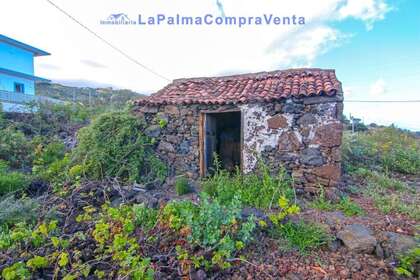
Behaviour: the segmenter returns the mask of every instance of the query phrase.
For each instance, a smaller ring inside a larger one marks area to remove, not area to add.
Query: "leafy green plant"
[[[352,173],[361,178],[362,178],[370,184],[373,184],[385,189],[398,190],[402,190],[407,189],[407,186],[402,182],[396,179],[390,177],[386,174],[381,173],[363,168],[358,168]]]
[[[374,168],[379,170],[392,171],[408,174],[419,174],[420,170],[420,145],[413,135],[392,126],[389,127],[356,134],[345,134],[342,147],[343,155],[343,165],[347,171],[353,171],[360,167]]]
[[[328,243],[331,238],[327,232],[322,228],[318,225],[301,221],[297,222],[299,223],[289,222],[283,224],[279,223],[274,226],[270,231],[270,235],[274,238],[279,238],[286,242],[286,249],[297,249],[300,253],[305,254],[312,250],[316,249]]]
[[[352,201],[348,196],[342,198],[336,207],[339,210],[343,211],[343,213],[347,216],[357,216],[362,215],[365,213],[363,209],[356,203]]]
[[[396,179],[389,177],[389,175],[371,171],[363,168],[359,168],[353,172],[366,182],[366,186],[363,190],[364,195],[370,197],[373,201],[375,206],[382,212],[386,214],[393,212],[401,213],[417,220],[420,220],[420,211],[419,204],[420,198],[419,194],[404,183]]]
[[[30,273],[28,269],[26,267],[24,263],[20,262],[17,262],[12,265],[3,269],[2,273],[2,277],[6,280],[17,280],[30,279]]]
[[[37,200],[26,197],[23,197],[17,200],[14,196],[11,195],[0,198],[0,225],[8,225],[10,226],[22,222],[30,224],[35,222],[37,216],[37,211],[39,207],[39,204]]]
[[[342,197],[338,203],[333,203],[330,201],[326,199],[325,194],[323,189],[321,189],[320,194],[310,203],[310,207],[321,210],[326,211],[334,211],[339,210],[343,212],[346,216],[354,216],[363,215],[364,213],[363,209],[356,203],[351,200],[348,196]]]
[[[37,144],[35,148],[34,155],[33,166],[32,170],[34,174],[40,175],[41,177],[48,178],[48,167],[52,164],[63,159],[65,152],[64,144],[59,141],[53,141],[45,145],[41,143]]]
[[[157,179],[163,180],[166,175],[166,167],[155,155],[151,138],[144,135],[145,123],[139,118],[128,112],[113,112],[103,114],[94,119],[90,125],[80,130],[78,136],[79,143],[72,155],[73,164],[83,164],[86,175],[91,178],[100,179],[107,177],[116,177],[124,181],[135,182],[148,182]]]
[[[33,269],[34,270],[47,267],[49,265],[48,260],[46,257],[40,256],[34,256],[34,257],[28,260],[26,264],[27,266],[28,267]]]
[[[411,250],[405,254],[398,257],[399,264],[395,270],[399,275],[404,276],[410,277],[417,276],[416,273],[415,266],[420,264],[420,247],[418,247]]]
[[[416,174],[420,173],[420,149],[417,147],[404,147],[400,145],[397,145],[388,153],[383,156],[382,162],[385,169],[407,174]]]
[[[175,189],[177,194],[179,195],[183,195],[189,193],[191,190],[189,183],[187,178],[183,176],[179,176],[181,177],[177,177],[175,184]]]
[[[416,220],[420,220],[420,210],[419,205],[420,197],[418,193],[412,193],[401,191],[390,193],[383,189],[379,187],[372,185],[368,185],[364,192],[368,196],[372,198],[375,206],[382,212],[386,214],[393,212],[404,214]]]
[[[294,198],[294,191],[292,187],[292,180],[287,174],[284,168],[281,168],[276,176],[271,176],[269,167],[265,165],[261,160],[259,163],[258,168],[255,173],[243,174],[238,170],[232,175],[225,170],[221,169],[216,157],[215,163],[216,169],[214,175],[204,180],[202,183],[203,190],[220,203],[223,204],[229,204],[235,196],[238,197],[242,205],[247,205],[262,208],[271,208],[282,194],[289,198]]]
[[[211,259],[208,259],[204,256],[189,256],[188,252],[182,248],[178,248],[179,259],[183,260],[187,260],[193,259],[196,266],[203,266],[207,268],[217,265],[222,268],[226,268],[230,266],[228,259],[233,257],[247,244],[252,240],[252,233],[256,226],[254,216],[249,217],[246,221],[241,221],[240,212],[240,203],[238,198],[234,198],[229,206],[223,206],[216,201],[211,202],[204,194],[199,205],[194,205],[189,202],[173,202],[164,207],[162,219],[167,222],[174,229],[180,232],[182,236],[185,236],[189,243],[194,246],[198,246],[208,251],[212,252]]]
[[[166,127],[166,126],[168,122],[166,119],[159,119],[158,122],[160,128],[162,128]]]
[[[150,259],[142,257],[139,251],[140,249],[138,244],[136,238],[132,236],[135,226],[134,218],[139,212],[139,206],[136,211],[130,206],[123,205],[122,207],[114,208],[104,204],[103,210],[95,225],[95,229],[92,233],[93,237],[98,244],[97,252],[101,252],[106,255],[110,254],[112,256],[112,260],[117,262],[119,264],[118,275],[124,277],[135,279],[153,279],[153,270],[150,266]],[[111,224],[120,225],[116,228],[111,228]],[[59,266],[65,266],[64,261]]]
[[[0,233],[0,249],[4,250],[18,245],[22,242],[23,242],[31,238],[32,231],[31,229],[27,224],[23,223],[16,223],[12,229],[3,226],[3,228]]]
[[[158,211],[154,209],[146,207],[143,203],[138,205],[133,205],[133,209],[135,221],[135,226],[140,226],[143,230],[148,231],[153,228],[156,224],[158,220]]]
[[[279,210],[276,214],[271,214],[269,217],[272,222],[277,225],[281,223],[288,215],[292,215],[297,214],[300,212],[300,207],[295,204],[291,204],[289,200],[285,196],[281,196],[278,201]]]
[[[5,168],[5,164],[0,163],[2,166],[0,169],[0,196],[9,193],[25,189],[29,186],[30,181],[27,175],[24,174],[19,172],[12,172]]]
[[[70,156],[71,155],[67,154],[61,159],[59,159],[53,162],[45,169],[39,172],[38,176],[52,184],[55,187],[61,187],[66,182],[70,181],[72,177],[72,173],[70,173],[71,166],[70,168],[71,162]]]
[[[32,147],[30,142],[21,131],[17,130],[14,126],[10,126],[0,131],[0,160],[6,161],[11,168],[24,168],[30,166],[32,159]]]

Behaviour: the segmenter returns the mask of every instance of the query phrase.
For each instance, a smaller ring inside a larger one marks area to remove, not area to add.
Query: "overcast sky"
[[[318,1],[228,0],[179,0],[175,1],[151,0],[83,0],[52,0],[59,6],[132,57],[170,79],[185,77],[208,76],[282,69],[293,67],[319,67],[336,69],[338,78],[343,83],[346,100],[420,100],[420,74],[420,2],[415,0],[322,0]],[[36,75],[66,84],[81,86],[110,86],[130,89],[144,93],[151,93],[166,85],[167,81],[146,71],[110,48],[57,10],[45,0],[1,0],[0,19],[0,33],[50,52],[52,56],[36,58]],[[297,15],[306,17],[306,24],[302,26],[247,26],[240,28],[233,26],[140,26],[136,25],[120,26],[101,25],[100,21],[118,13],[124,13],[136,21],[140,13],[144,17],[161,13],[170,16],[178,13],[187,16],[199,16],[207,14],[233,16],[257,16],[266,13],[281,16]],[[365,104],[357,103],[345,103],[345,111],[370,122],[385,124],[395,123],[401,127],[420,130],[420,103]]]

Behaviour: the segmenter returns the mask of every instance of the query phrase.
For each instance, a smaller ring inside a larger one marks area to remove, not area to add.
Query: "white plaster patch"
[[[252,171],[255,167],[257,163],[258,157],[266,146],[273,148],[277,146],[279,137],[284,130],[285,129],[269,129],[267,120],[272,117],[264,109],[264,107],[256,104],[245,104],[240,106],[243,116],[244,123],[243,128],[243,133],[244,139],[242,155],[243,157],[243,169],[245,173]],[[293,119],[292,115],[284,114],[290,127]]]

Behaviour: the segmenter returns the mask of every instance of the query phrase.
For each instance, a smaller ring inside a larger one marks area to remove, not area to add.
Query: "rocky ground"
[[[249,248],[246,255],[248,261],[219,276],[220,280],[228,277],[232,279],[291,279],[295,280],[304,279],[407,279],[396,274],[394,270],[397,264],[396,258],[399,254],[404,253],[420,244],[418,237],[420,228],[418,221],[405,215],[395,213],[383,214],[375,207],[372,199],[361,194],[351,195],[352,201],[356,202],[365,211],[364,215],[347,217],[340,211],[323,211],[304,206],[302,211],[296,219],[303,219],[308,222],[315,222],[324,226],[333,235],[333,241],[324,248],[306,255],[302,255],[296,252],[284,251],[278,241],[263,235],[257,238],[258,242]],[[420,176],[396,176],[418,192],[420,185]],[[358,182],[361,189],[365,187],[362,182]],[[416,267],[418,272],[420,267]]]
[[[292,218],[320,224],[331,234],[332,238],[329,244],[320,249],[304,254],[287,248],[277,239],[271,238],[267,232],[259,231],[252,244],[241,253],[245,258],[232,260],[232,267],[225,270],[204,271],[203,269],[182,271],[182,265],[177,259],[174,247],[183,241],[164,228],[156,228],[151,234],[157,237],[156,244],[144,247],[144,254],[152,258],[156,279],[289,279],[297,280],[306,279],[406,279],[394,273],[397,255],[419,245],[419,241],[414,236],[419,233],[418,221],[404,215],[396,213],[383,214],[376,208],[371,200],[359,192],[351,195],[351,199],[362,207],[365,214],[357,216],[346,216],[342,211],[323,211],[312,208],[310,202],[303,198],[298,198],[302,209],[300,214]],[[114,207],[122,203],[145,203],[148,207],[157,208],[174,199],[198,199],[197,192],[178,197],[170,185],[157,188],[153,184],[145,186],[137,185],[126,187],[111,181],[106,184],[102,182],[92,182],[72,192],[65,201],[57,197],[46,197],[45,205],[55,205],[64,222],[62,226],[65,233],[70,235],[80,230],[90,232],[89,226],[75,222],[75,217],[81,213],[84,206],[99,207],[108,199]],[[87,259],[94,249],[94,243],[89,240],[79,241],[71,245],[80,250]],[[413,186],[418,186],[419,178],[411,177],[405,181]],[[53,272],[45,270],[39,279],[49,279]],[[265,216],[258,209],[247,209],[258,215]],[[0,253],[0,259],[10,257]],[[358,188],[363,188],[362,183]]]
[[[289,279],[297,280],[302,279],[405,279],[394,272],[397,263],[395,257],[419,245],[419,240],[414,236],[419,234],[419,222],[403,214],[395,213],[384,214],[375,207],[372,199],[360,193],[350,195],[352,201],[356,202],[364,211],[364,215],[354,216],[346,216],[342,211],[323,211],[311,208],[309,202],[303,199],[299,202],[303,210],[298,216],[293,218],[321,224],[333,236],[333,240],[325,248],[303,255],[295,251],[286,250],[278,240],[270,238],[267,234],[259,233],[254,242],[245,252],[246,261],[238,260],[233,267],[227,270],[210,273],[200,270],[184,277],[192,279]],[[151,198],[147,198],[148,193],[137,194],[137,202],[151,201],[154,206],[174,198],[178,198],[169,186],[165,190],[155,191]],[[396,176],[418,192],[420,185],[420,176]],[[359,184],[360,191],[365,187],[360,180],[351,184]],[[193,200],[197,199],[197,193],[186,195]]]

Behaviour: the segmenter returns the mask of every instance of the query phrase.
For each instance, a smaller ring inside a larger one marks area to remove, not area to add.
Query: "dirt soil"
[[[296,252],[285,252],[277,240],[272,239],[262,234],[256,238],[258,242],[249,247],[245,254],[247,262],[242,263],[216,276],[215,279],[290,279],[295,280],[308,279],[408,279],[397,275],[394,271],[395,267],[395,262],[391,260],[383,260],[372,254],[364,254],[352,253],[338,241],[335,245],[327,247],[304,256]],[[360,224],[366,226],[372,230],[376,238],[379,239],[380,233],[386,231],[413,236],[420,233],[419,223],[406,215],[397,213],[383,214],[375,207],[372,199],[359,194],[350,195],[352,200],[361,206],[365,213],[364,215],[348,217],[338,211],[329,212],[305,207],[296,219],[302,218],[306,221],[321,223],[333,236],[345,226],[352,224]],[[420,176],[398,176],[394,176],[419,191],[420,187]],[[351,182],[356,183],[363,189],[363,181]]]

